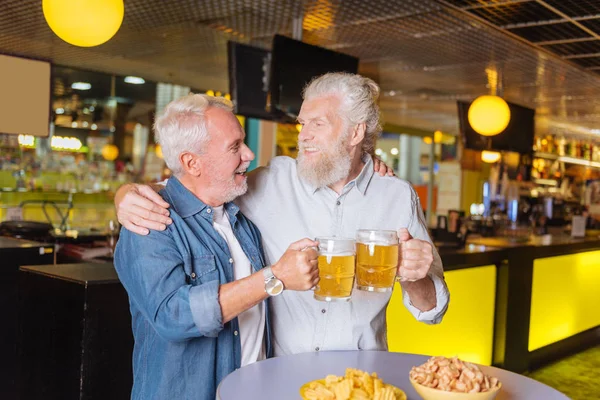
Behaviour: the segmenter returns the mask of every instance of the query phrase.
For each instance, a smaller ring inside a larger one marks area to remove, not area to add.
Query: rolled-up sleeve
[[[418,321],[430,324],[437,324],[441,322],[447,310],[449,302],[449,293],[445,281],[438,276],[430,273],[430,277],[434,283],[436,295],[436,306],[432,309],[424,312],[413,306],[411,302],[410,297],[406,291],[403,291],[403,301],[405,306]]]
[[[189,298],[190,306],[194,322],[201,333],[205,336],[212,337],[216,337],[223,328],[222,315],[218,295],[220,283],[216,280],[191,288]]]
[[[220,282],[216,280],[197,285],[191,285],[184,269],[184,258],[168,231],[152,231],[146,236],[137,235],[123,228],[115,252],[115,268],[122,283],[129,295],[132,312],[137,309],[163,339],[171,341],[182,341],[197,337],[206,336],[215,337],[223,329],[222,318],[218,295]]]
[[[426,311],[422,311],[413,306],[409,296],[407,292],[403,290],[403,301],[406,307],[417,320],[429,324],[437,324],[441,322],[448,308],[450,296],[444,277],[443,265],[440,256],[429,235],[423,212],[420,203],[419,199],[413,189],[412,194],[412,206],[413,214],[408,229],[410,233],[414,238],[427,241],[433,245],[433,262],[428,275],[433,282],[435,288],[436,298],[436,305],[433,309]]]

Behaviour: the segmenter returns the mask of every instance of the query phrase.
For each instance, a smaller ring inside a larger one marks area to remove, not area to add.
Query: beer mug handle
[[[318,252],[318,247],[312,246],[308,246],[304,248],[300,251],[304,251],[308,249],[313,249]],[[308,290],[315,292],[314,291],[316,290],[316,286],[313,286],[313,287]]]

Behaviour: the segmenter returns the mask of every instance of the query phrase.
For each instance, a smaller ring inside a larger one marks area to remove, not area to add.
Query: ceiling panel
[[[508,31],[521,37],[533,43],[540,42],[559,40],[577,39],[591,37],[591,35],[570,22],[564,22],[562,23],[558,23],[546,25],[508,29]]]
[[[570,17],[583,17],[600,14],[600,2],[596,0],[544,0],[544,2],[553,7],[564,13]]]
[[[572,61],[582,66],[587,68],[590,67],[596,67],[600,66],[600,56],[594,57],[579,58],[572,60]]]
[[[571,56],[581,54],[600,53],[600,40],[593,38],[588,41],[566,43],[551,45],[543,46],[550,51],[559,55],[564,56]]]
[[[518,3],[523,2],[523,0],[451,0],[447,2],[459,7],[464,8],[475,8],[483,6],[500,4],[507,3]],[[525,1],[530,1],[526,0]]]
[[[469,11],[497,26],[532,23],[539,21],[560,20],[560,16],[543,5],[534,1],[511,3],[504,3],[501,5],[494,5],[487,7],[476,8]]]
[[[581,21],[580,20],[580,24],[593,31],[596,35],[600,35],[600,15],[598,15],[598,17],[599,18]]]

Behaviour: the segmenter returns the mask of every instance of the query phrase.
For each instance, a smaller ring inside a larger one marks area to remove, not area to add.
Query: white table
[[[356,368],[370,372],[376,372],[387,383],[393,384],[403,390],[409,399],[420,399],[409,382],[409,372],[412,367],[423,363],[429,358],[421,355],[372,351],[333,351],[308,353],[274,358],[252,364],[237,370],[229,375],[222,381],[217,390],[217,400],[237,400],[300,399],[299,389],[305,382],[324,378],[327,374],[344,375],[346,367]],[[487,374],[495,376],[504,384],[496,400],[516,399],[521,400],[569,400],[566,396],[552,388],[527,377],[497,368],[482,366],[482,370]]]

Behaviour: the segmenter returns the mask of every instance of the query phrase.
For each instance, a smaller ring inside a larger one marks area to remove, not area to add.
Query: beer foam
[[[399,243],[391,243],[387,241],[359,241],[358,243],[368,246],[385,246],[383,247],[394,246],[398,244]]]
[[[322,256],[333,257],[352,256],[355,256],[355,253],[353,252],[337,253],[322,252],[318,255]]]

